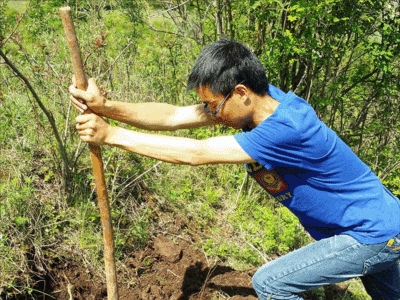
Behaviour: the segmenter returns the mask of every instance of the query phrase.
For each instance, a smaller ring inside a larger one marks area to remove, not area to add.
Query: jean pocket
[[[400,233],[399,235],[385,243],[382,243],[382,249],[375,255],[368,259],[364,262],[364,266],[363,275],[381,272],[388,268],[392,267],[395,262],[400,259]]]

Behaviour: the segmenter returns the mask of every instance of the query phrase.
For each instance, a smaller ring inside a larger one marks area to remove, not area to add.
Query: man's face
[[[205,110],[211,117],[216,119],[220,122],[228,126],[238,129],[245,127],[248,113],[248,108],[243,106],[240,100],[240,95],[233,91],[225,97],[222,95],[216,95],[210,90],[208,86],[204,86],[196,89],[198,94],[205,106]]]

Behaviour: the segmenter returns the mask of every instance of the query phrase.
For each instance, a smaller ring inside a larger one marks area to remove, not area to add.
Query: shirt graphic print
[[[268,170],[259,163],[254,163],[250,164],[246,164],[246,169],[250,176],[251,176],[267,191],[279,201],[284,200],[277,197],[276,196],[281,193],[288,190],[289,188],[288,184],[283,180],[275,170]]]

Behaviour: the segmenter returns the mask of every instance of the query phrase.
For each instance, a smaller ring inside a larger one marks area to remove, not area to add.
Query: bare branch
[[[115,64],[119,59],[125,51],[127,49],[131,46],[132,46],[132,43],[129,43],[121,52],[111,65],[106,72],[107,73],[109,73],[112,69]]]
[[[185,1],[185,2],[178,5],[172,8],[170,8],[166,10],[156,14],[151,15],[148,17],[155,17],[163,14],[170,11],[180,7],[181,6],[189,2],[194,1],[192,0],[189,0]]]
[[[64,168],[65,172],[69,173],[68,170],[69,163],[68,160],[68,156],[65,148],[62,142],[57,129],[54,118],[51,112],[47,110],[34,89],[27,78],[17,69],[2,51],[0,47],[0,56],[4,59],[5,63],[9,66],[26,85],[32,94],[37,103],[44,113],[49,121],[58,144],[58,147],[64,163]],[[64,185],[66,188],[66,182],[64,181]],[[62,178],[65,180],[67,178]]]
[[[141,18],[133,12],[131,11],[130,13],[137,19],[141,22],[146,25],[152,30],[156,32],[164,33],[168,34],[172,34],[178,36],[182,36],[182,34],[174,32],[164,31],[166,30],[160,30],[155,28],[150,24],[149,24],[146,22]],[[124,3],[119,2],[121,6],[123,6],[126,10],[127,8],[122,4]]]

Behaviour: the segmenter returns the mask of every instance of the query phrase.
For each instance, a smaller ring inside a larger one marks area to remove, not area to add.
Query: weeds
[[[54,117],[71,163],[72,180],[66,188],[71,196],[67,198],[61,182],[60,157],[53,137],[43,115],[29,96],[27,90],[4,64],[0,65],[0,202],[0,295],[8,295],[31,292],[37,280],[53,262],[59,263],[77,256],[88,271],[102,277],[103,260],[100,218],[93,188],[93,180],[87,146],[78,142],[73,123],[76,114],[69,105],[67,91],[72,74],[61,26],[56,5],[54,1],[42,1],[40,5],[31,9],[28,19],[22,19],[18,32],[21,39],[4,46],[24,74],[28,76],[46,106]],[[196,237],[206,254],[238,269],[257,266],[276,255],[281,255],[309,243],[310,238],[300,227],[296,218],[285,208],[272,204],[261,188],[254,186],[241,188],[245,174],[242,166],[230,165],[219,165],[192,167],[167,164],[104,146],[103,156],[114,225],[117,261],[122,260],[132,250],[145,247],[154,232],[158,221],[156,212],[174,212],[186,225],[186,230]],[[120,10],[101,11],[99,16],[90,11],[76,10],[79,37],[88,75],[97,78],[99,85],[112,100],[132,102],[158,101],[179,105],[188,105],[200,102],[193,93],[187,94],[185,90],[186,79],[200,46],[188,40],[178,41],[175,36],[157,34],[146,27],[132,23],[132,19]],[[217,127],[163,133],[201,139],[226,134],[235,134],[236,130]],[[171,31],[177,29],[172,21],[160,18],[157,25]],[[18,12],[9,7],[6,15],[16,20]],[[33,25],[33,20],[41,20]]]

